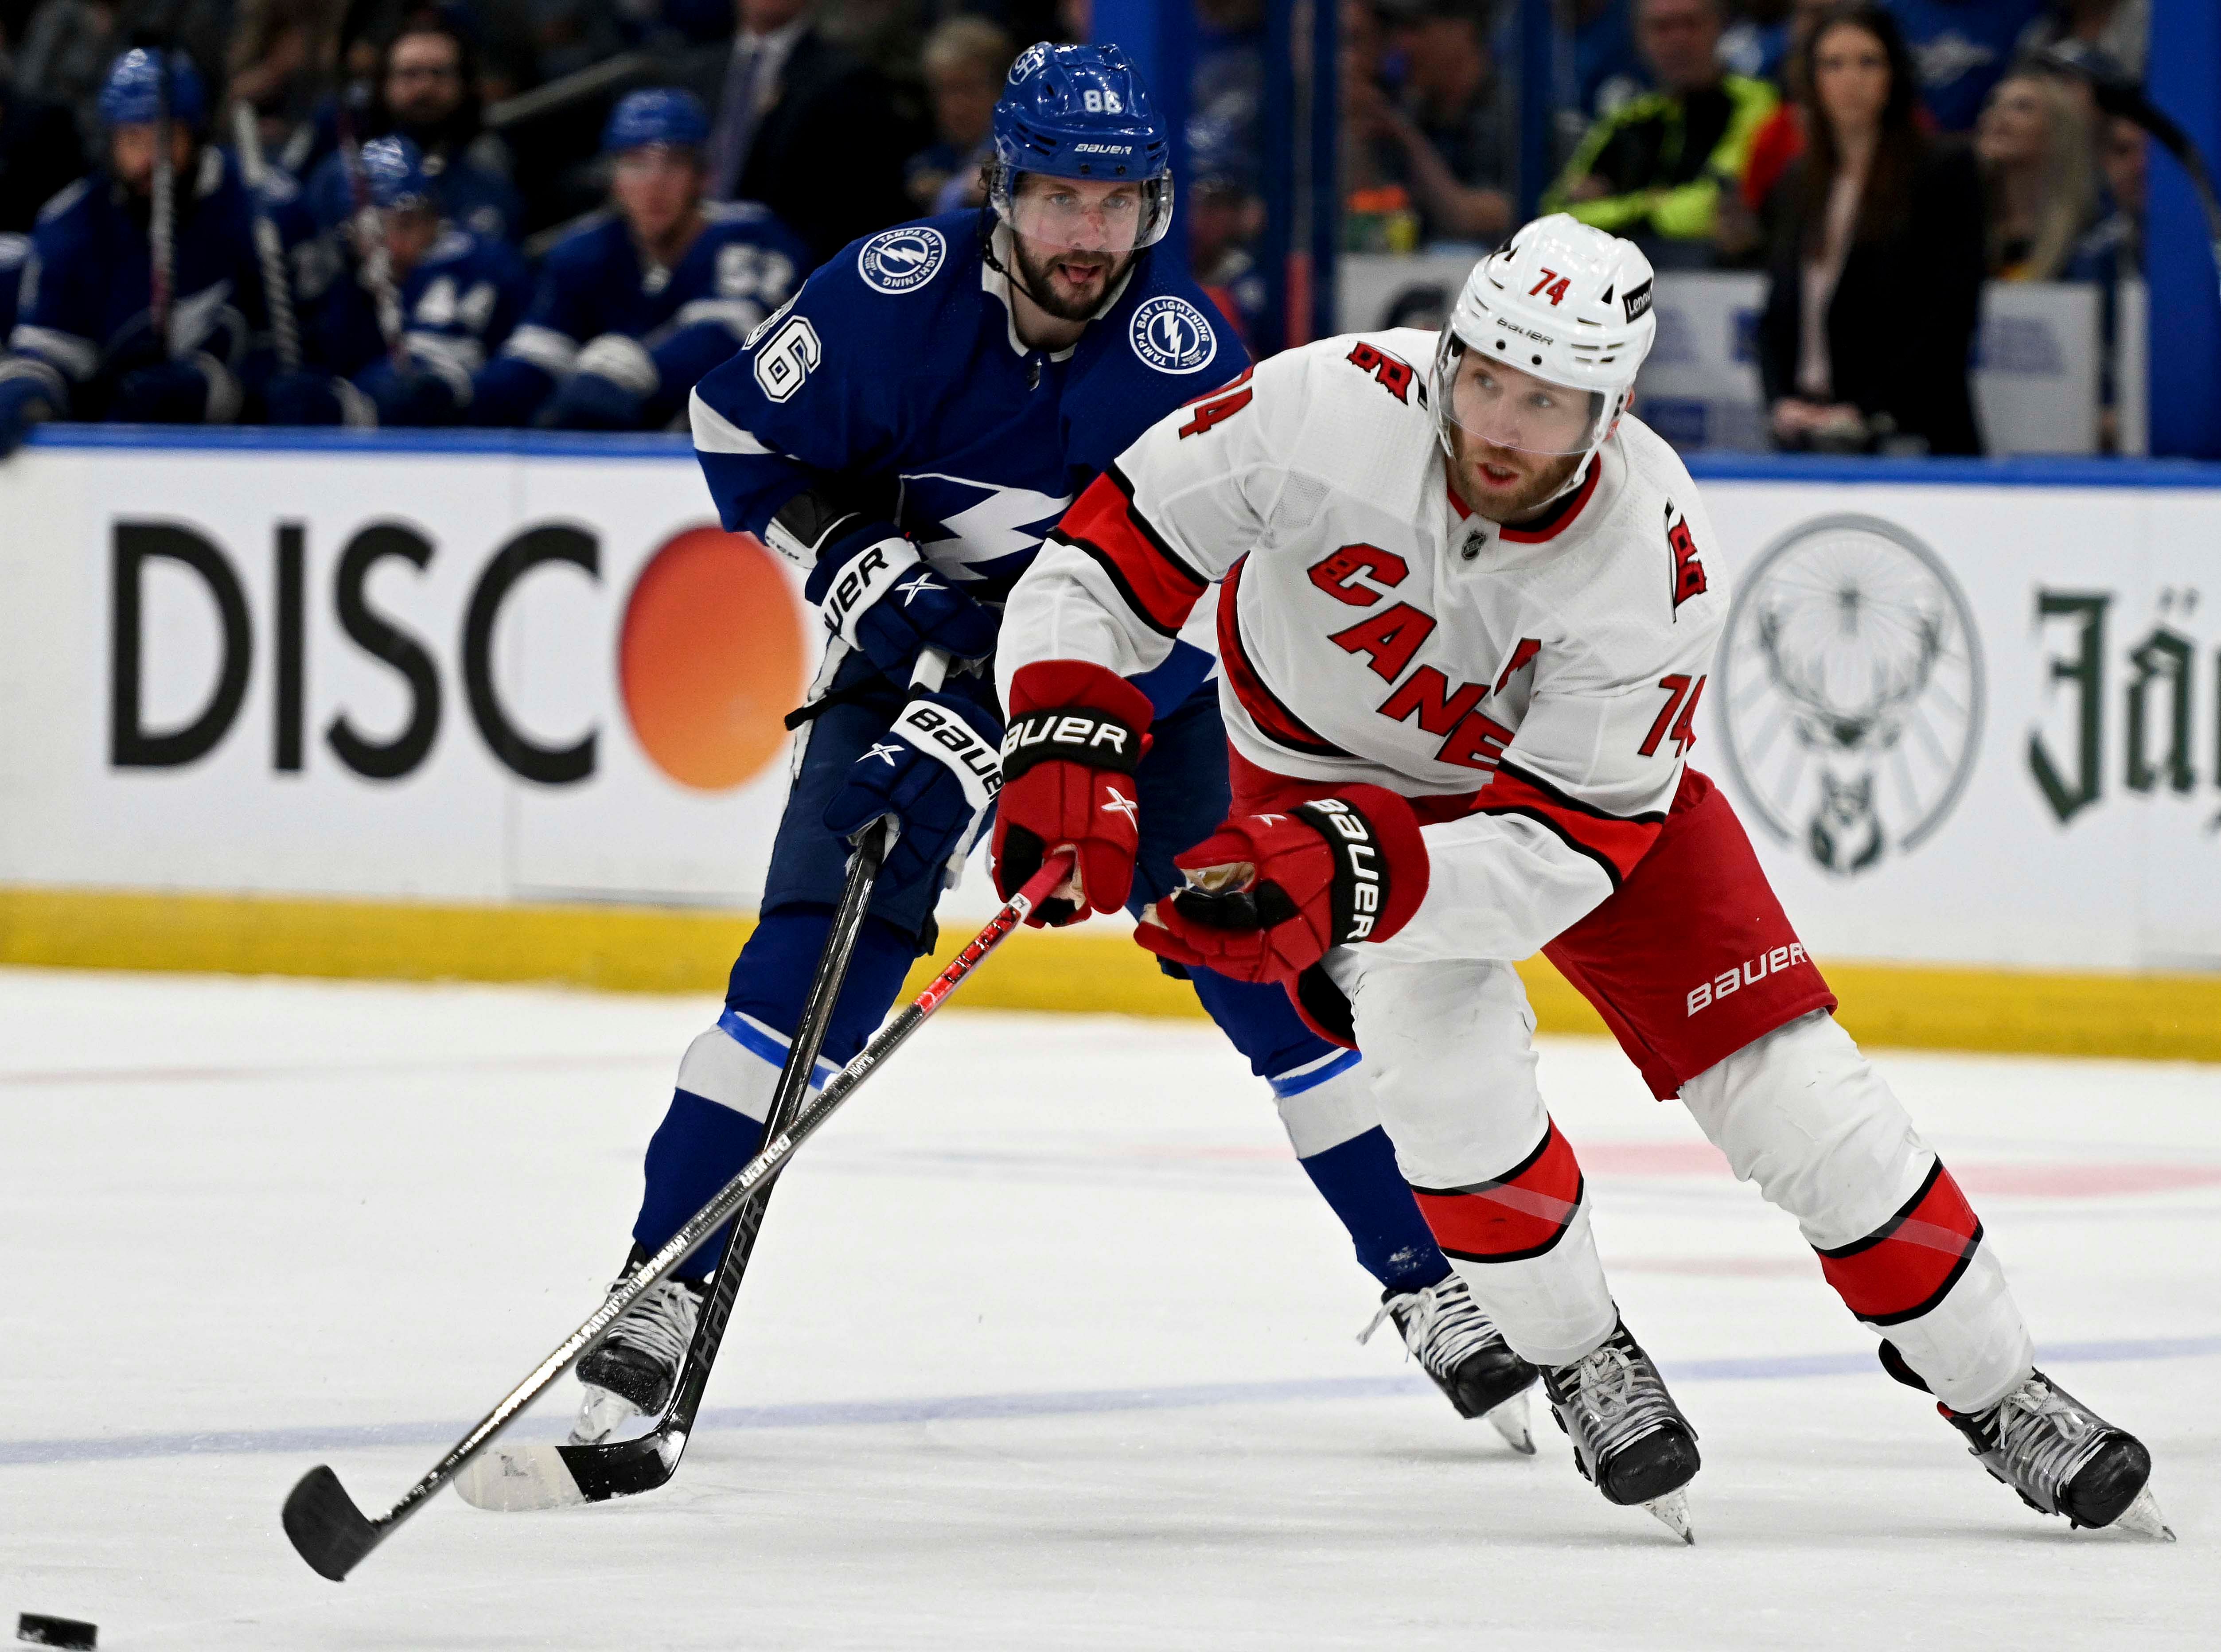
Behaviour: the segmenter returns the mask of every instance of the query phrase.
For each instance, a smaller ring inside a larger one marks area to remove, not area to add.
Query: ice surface
[[[311,1575],[278,1531],[279,1501],[302,1471],[329,1461],[366,1507],[383,1508],[589,1310],[626,1247],[640,1152],[706,1004],[507,988],[363,986],[0,971],[0,1617],[26,1609],[97,1620],[104,1648],[1387,1648],[1527,1643],[1641,1648],[2211,1646],[2221,1635],[2215,1482],[2221,1474],[2221,1067],[1890,1055],[1885,1067],[1981,1209],[2059,1380],[2149,1442],[2175,1547],[2067,1531],[1986,1479],[1923,1399],[1886,1380],[1786,1219],[1731,1180],[1680,1110],[1654,1104],[1611,1045],[1548,1042],[1542,1081],[1592,1175],[1598,1236],[1630,1325],[1658,1356],[1703,1439],[1692,1549],[1580,1482],[1558,1432],[1541,1417],[1533,1460],[1455,1416],[1385,1341],[1354,1344],[1375,1295],[1290,1158],[1264,1090],[1204,1025],[953,1014],[940,1018],[798,1158],[777,1200],[709,1398],[710,1420],[672,1488],[632,1504],[529,1517],[483,1514],[443,1496],[340,1586]]]

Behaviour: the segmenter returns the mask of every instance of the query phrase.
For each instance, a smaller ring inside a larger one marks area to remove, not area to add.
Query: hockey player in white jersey
[[[1537,1366],[1581,1472],[1613,1503],[1647,1505],[1686,1539],[1696,1434],[1614,1305],[1595,1248],[1581,1168],[1536,1088],[1530,1013],[1511,962],[1542,948],[1598,1008],[1661,1098],[1680,1098],[1741,1176],[1795,1217],[1846,1306],[1878,1331],[1889,1374],[1932,1393],[1986,1468],[2041,1511],[2162,1535],[2145,1448],[2034,1369],[2032,1342],[1980,1223],[1947,1169],[1831,1015],[1836,1001],[1780,908],[1724,795],[1686,763],[1727,598],[1706,554],[1717,543],[1694,485],[1670,447],[1627,411],[1655,329],[1650,266],[1635,246],[1560,215],[1532,223],[1474,270],[1446,329],[1330,339],[1280,356],[1154,426],[1081,497],[1010,597],[998,666],[1010,716],[995,848],[998,883],[1012,889],[1059,845],[1076,848],[1084,883],[1133,853],[1131,757],[1148,736],[1121,680],[1152,668],[1208,585],[1220,582],[1221,697],[1234,773],[1232,817],[1179,862],[1193,885],[1160,903],[1136,937],[1161,955],[1242,979],[1280,981],[1320,1029],[1364,1050],[1387,1133],[1439,1243],[1515,1350]]]

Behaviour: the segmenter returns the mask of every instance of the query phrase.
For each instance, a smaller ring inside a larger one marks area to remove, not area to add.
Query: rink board
[[[0,959],[24,961],[701,986],[720,979],[755,902],[785,784],[784,712],[813,667],[817,635],[792,573],[754,541],[720,535],[685,446],[663,438],[48,431],[0,472],[0,682],[14,715],[0,760]],[[2199,973],[2221,967],[2221,636],[2211,567],[2221,532],[2221,467],[2063,460],[1921,464],[1711,460],[1698,471],[1717,543],[1699,548],[1711,579],[1744,592],[1701,705],[1694,761],[1727,786],[1803,935],[1871,1014],[1916,1043],[2205,1054],[2220,1022]],[[1184,1004],[1119,938],[1044,941],[996,1001],[1054,1007]],[[1535,987],[1548,1025],[1594,1024],[1555,979]],[[975,872],[947,904],[951,930],[992,908]]]

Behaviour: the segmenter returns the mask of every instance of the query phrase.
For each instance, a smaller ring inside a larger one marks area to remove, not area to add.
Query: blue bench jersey
[[[271,369],[268,313],[253,232],[253,203],[229,154],[210,146],[178,184],[169,348],[160,347],[151,326],[152,259],[143,204],[135,208],[108,175],[97,172],[61,191],[42,209],[21,275],[16,318],[7,340],[16,366],[47,378],[62,417],[101,418],[118,379],[135,369],[205,353],[239,378],[250,392]],[[276,173],[263,197],[286,246],[297,253],[309,236],[310,224],[290,179]]]
[[[473,377],[515,328],[530,294],[530,274],[520,256],[504,243],[447,225],[425,256],[398,285],[404,349],[416,366],[437,373],[455,389],[458,403],[468,402]],[[334,373],[353,379],[384,362],[388,355],[373,297],[363,285],[354,260],[343,259],[316,310],[309,342],[314,359]]]
[[[806,486],[892,520],[946,577],[982,600],[1000,601],[1079,490],[1155,421],[1246,369],[1250,358],[1198,287],[1167,261],[1143,253],[1106,310],[1070,350],[1051,354],[1023,347],[1013,327],[1006,278],[982,259],[983,210],[945,215],[898,227],[851,245],[812,274],[791,304],[760,328],[742,351],[701,379],[691,408],[696,449],[725,528],[766,537],[772,516]]]
[[[769,210],[754,203],[704,203],[706,227],[670,268],[644,263],[637,242],[622,216],[609,210],[558,243],[547,254],[529,310],[502,353],[481,374],[472,416],[481,423],[525,425],[575,367],[581,347],[611,333],[641,342],[660,380],[647,404],[648,423],[663,425],[675,415],[702,374],[733,354],[751,330],[789,298],[811,264],[807,247]]]

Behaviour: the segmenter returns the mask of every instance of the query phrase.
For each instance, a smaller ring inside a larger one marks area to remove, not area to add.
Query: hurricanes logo
[[[1880,518],[1850,515],[1824,516],[1793,529],[1767,550],[1736,593],[1720,651],[1720,699],[1730,773],[1761,823],[1780,842],[1801,844],[1823,870],[1853,876],[1879,865],[1890,852],[1911,852],[1940,825],[1968,783],[1978,751],[1986,688],[1979,640],[1967,600],[1935,552],[1904,529]]]
[[[1153,368],[1168,373],[1185,374],[1199,371],[1209,364],[1216,354],[1216,338],[1211,324],[1197,308],[1181,297],[1167,295],[1148,299],[1135,310],[1129,336],[1136,356]]]
[[[858,253],[859,272],[866,284],[879,292],[893,295],[910,291],[927,283],[940,271],[947,258],[947,243],[940,232],[927,226],[892,228],[870,239]]]

